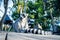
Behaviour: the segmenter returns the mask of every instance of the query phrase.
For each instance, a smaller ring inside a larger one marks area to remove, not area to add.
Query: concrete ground
[[[25,33],[21,33],[9,32],[7,38],[7,40],[60,40],[60,36],[58,35],[43,35],[37,34]],[[5,40],[6,32],[0,32],[0,40]]]

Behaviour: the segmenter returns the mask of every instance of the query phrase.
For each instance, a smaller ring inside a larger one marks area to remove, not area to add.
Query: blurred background
[[[49,35],[49,33],[52,34],[60,34],[60,0],[0,0],[0,31],[4,31],[15,32],[19,32],[28,33],[32,33],[39,34],[37,33],[41,34],[44,33],[44,35],[46,31]],[[44,32],[43,33],[43,31],[44,31]]]

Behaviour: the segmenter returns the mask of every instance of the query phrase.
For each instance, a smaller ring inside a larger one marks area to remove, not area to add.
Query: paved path
[[[60,40],[60,36],[56,35],[41,35],[37,34],[39,35],[35,34],[25,33],[21,33],[9,32],[8,35],[8,40]],[[5,36],[6,33],[0,33],[0,40],[4,40]]]
[[[4,40],[5,38],[5,34],[7,33],[0,32],[0,40]]]

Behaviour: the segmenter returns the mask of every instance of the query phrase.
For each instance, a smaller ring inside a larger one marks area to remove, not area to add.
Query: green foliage
[[[17,18],[19,18],[19,14],[17,12],[13,12],[12,16],[15,21]]]
[[[43,8],[41,7],[40,6],[37,10],[38,13],[43,13]]]
[[[31,15],[30,13],[29,18],[34,19],[34,15]]]
[[[46,8],[46,10],[49,10],[51,14],[50,8],[51,10],[53,7],[52,13],[53,17],[59,17],[60,15],[59,10],[60,12],[59,8],[60,8],[58,4],[60,3],[59,0],[48,0],[48,2],[45,2]]]
[[[32,12],[30,11],[34,11],[33,10],[37,12],[35,14],[34,12],[35,18],[35,19],[39,19],[41,15],[42,17],[43,13],[43,2],[44,1],[41,0],[37,1],[34,3],[30,1],[29,1],[27,5],[28,7],[27,11],[28,10],[30,10],[26,12],[29,12],[29,16],[30,14],[33,15],[31,14]],[[32,16],[32,17],[33,17],[34,16]]]
[[[35,24],[38,23],[42,23],[43,29],[44,29],[48,28],[48,24],[52,22],[48,22],[47,23],[48,19],[51,19],[48,21],[53,20],[51,18],[51,14],[49,13],[52,13],[52,16],[55,17],[59,17],[60,15],[60,5],[59,2],[60,4],[60,0],[48,0],[45,2],[42,0],[37,0],[34,4],[32,1],[28,1],[27,6],[26,12],[28,13],[28,17],[32,19],[35,19]],[[18,12],[13,12],[12,18],[13,17],[15,21],[19,16]],[[21,2],[20,0],[19,4],[17,0],[15,7],[19,5],[23,5],[24,7],[24,2]],[[45,12],[44,14],[44,11],[47,11],[47,16],[44,16]],[[44,6],[45,4],[45,8],[44,10]],[[33,11],[34,9],[34,13]],[[58,4],[59,4],[59,5],[58,5]]]
[[[16,9],[13,13],[12,16],[14,20],[15,20],[20,17],[20,6],[21,6],[23,10],[24,5],[24,1],[22,0],[12,0],[14,4],[13,3],[13,8],[17,8]]]
[[[45,21],[46,21],[45,17],[43,17],[44,13],[44,6],[43,8],[44,4],[43,6],[43,0],[38,0],[34,3],[30,1],[28,2],[27,7],[28,5],[27,13],[28,13],[30,18],[34,18],[35,19],[35,23],[34,24],[40,23],[41,22],[45,27],[44,22]],[[36,12],[30,12],[34,10]],[[33,13],[33,14],[32,15],[32,13]]]
[[[30,10],[32,11],[34,9],[35,11],[36,7],[33,2],[32,4],[32,1],[29,1],[27,5]]]

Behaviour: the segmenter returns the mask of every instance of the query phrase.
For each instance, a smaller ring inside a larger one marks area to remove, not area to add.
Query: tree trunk
[[[54,33],[54,18],[51,12],[50,14],[52,20],[51,21],[51,22],[53,30]]]
[[[4,5],[5,11],[3,16],[0,22],[0,28],[2,31],[2,25],[6,16],[7,12],[8,2],[8,0],[4,0]]]

